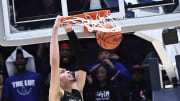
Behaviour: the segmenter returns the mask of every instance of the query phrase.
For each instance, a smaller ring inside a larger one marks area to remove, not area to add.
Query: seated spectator
[[[100,64],[100,63],[104,63],[102,62],[109,64],[111,69],[111,70],[110,72],[116,77],[113,79],[116,79],[119,85],[120,81],[118,80],[122,79],[128,81],[130,80],[130,75],[128,71],[125,66],[124,66],[120,63],[112,59],[111,58],[111,52],[107,50],[101,49],[100,49],[98,57],[99,63],[97,64],[92,65],[88,67],[88,69],[90,72],[97,68]]]
[[[97,68],[93,70],[94,75],[93,78],[93,82],[90,86],[90,88],[88,92],[87,92],[89,96],[87,97],[89,98],[85,98],[89,101],[121,101],[120,98],[117,87],[115,86],[111,77],[112,77],[110,71],[109,73],[110,69],[110,68],[108,64],[103,63],[101,64],[97,67]]]
[[[3,93],[4,101],[38,101],[43,89],[43,83],[41,77],[38,73],[35,73],[35,69],[34,60],[33,56],[31,55],[20,47],[17,47],[14,52],[10,55],[6,61],[6,65],[8,73],[10,77],[5,80],[4,91]]]
[[[125,66],[124,66],[119,62],[118,62],[115,60],[111,59],[111,52],[107,50],[101,49],[100,49],[98,57],[99,63],[97,64],[92,65],[88,67],[88,70],[91,72],[97,68],[101,63],[105,63],[109,65],[110,69],[109,67],[109,71],[112,75],[111,81],[112,80],[114,80],[115,84],[119,90],[123,90],[124,91],[123,94],[124,94],[123,97],[124,100],[127,99],[128,91],[127,92],[128,88],[128,84],[130,80],[130,75],[128,71]],[[92,81],[90,76],[88,76],[88,80],[91,82]]]
[[[142,66],[138,65],[134,65],[132,68],[131,74],[132,76],[132,81],[130,89],[130,101],[146,101],[150,99],[151,97],[150,91],[148,90],[145,80],[144,74],[144,70]]]

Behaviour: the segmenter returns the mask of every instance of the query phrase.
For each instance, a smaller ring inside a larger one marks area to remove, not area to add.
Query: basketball
[[[107,32],[109,33],[98,31],[96,34],[96,38],[98,45],[107,50],[111,50],[117,48],[121,42],[122,40],[122,36],[121,32],[109,32],[111,33]],[[103,27],[107,28],[111,28],[114,27],[110,24],[107,24]]]

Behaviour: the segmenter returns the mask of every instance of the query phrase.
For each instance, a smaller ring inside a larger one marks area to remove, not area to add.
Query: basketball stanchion
[[[110,10],[102,10],[98,11],[88,12],[80,14],[67,17],[64,17],[62,20],[63,23],[67,23],[82,26],[84,26],[84,32],[87,33],[97,32],[96,35],[97,43],[103,48],[107,50],[111,50],[117,48],[121,42],[122,41],[121,26],[117,24],[116,23],[115,19],[110,15]]]

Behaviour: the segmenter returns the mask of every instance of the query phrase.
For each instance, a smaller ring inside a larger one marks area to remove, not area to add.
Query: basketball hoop
[[[110,10],[100,10],[102,11],[87,12],[85,13],[72,16],[66,17],[63,19],[62,18],[63,23],[68,23],[76,25],[83,26],[85,27],[85,32],[92,32],[96,31],[107,32],[121,32],[121,26],[117,24],[116,23],[114,19],[110,16]],[[107,24],[110,24],[114,27],[110,28],[107,28],[103,27]]]
[[[62,21],[64,23],[68,23],[78,25],[80,26],[84,26],[84,32],[97,32],[96,35],[97,43],[103,48],[107,50],[111,50],[117,48],[121,42],[122,38],[121,30],[121,26],[117,24],[116,23],[114,19],[110,16],[110,10],[103,10],[99,11],[89,12],[85,13],[76,15],[63,18]]]

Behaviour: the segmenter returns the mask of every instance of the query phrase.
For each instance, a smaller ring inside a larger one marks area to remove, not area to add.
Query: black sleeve
[[[87,72],[87,68],[86,61],[87,63],[84,52],[80,44],[80,42],[77,37],[75,32],[73,31],[70,32],[67,33],[67,34],[69,38],[70,43],[72,50],[75,54],[76,59],[76,63],[78,67],[76,67],[78,71],[79,70],[83,70]]]

